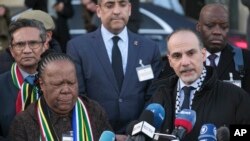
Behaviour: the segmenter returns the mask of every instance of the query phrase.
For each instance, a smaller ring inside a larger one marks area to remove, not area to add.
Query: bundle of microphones
[[[159,104],[155,103],[148,105],[144,111],[142,113],[138,120],[134,121],[133,121],[127,126],[127,130],[126,131],[128,135],[126,141],[156,141],[161,140],[180,141],[191,131],[196,121],[196,112],[192,110],[188,109],[184,109],[182,110],[177,114],[174,122],[175,128],[172,133],[173,134],[166,134],[157,132],[160,128],[164,120],[165,116],[165,111],[163,107]],[[229,129],[226,127],[220,127],[217,131],[215,125],[211,124],[204,124],[201,129],[200,134],[198,138],[199,141],[229,141]],[[101,136],[99,140],[100,141],[115,141],[115,135],[113,132],[109,131],[104,131]]]

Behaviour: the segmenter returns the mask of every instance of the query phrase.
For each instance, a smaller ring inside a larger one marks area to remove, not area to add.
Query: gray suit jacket
[[[151,94],[149,97],[145,96],[152,81],[151,80],[140,82],[137,75],[136,68],[140,66],[139,61],[141,59],[144,65],[151,64],[154,74],[155,78],[157,78],[162,68],[162,67],[159,49],[156,43],[150,40],[138,35],[128,31],[129,42],[128,53],[128,58],[127,63],[126,72],[121,90],[119,90],[105,46],[104,42],[102,37],[100,28],[94,32],[77,37],[68,42],[67,53],[72,57],[76,64],[79,84],[79,89],[81,94],[85,93],[88,97],[97,101],[103,106],[107,113],[109,117],[110,122],[114,130],[118,133],[124,133],[126,125],[131,121],[137,119],[144,107],[145,101],[151,97]],[[152,94],[151,91],[147,93]]]

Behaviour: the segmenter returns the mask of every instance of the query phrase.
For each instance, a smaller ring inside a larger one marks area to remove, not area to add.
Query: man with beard
[[[190,132],[183,137],[179,136],[181,141],[192,141],[197,140],[201,129],[202,125],[208,123],[212,123],[217,127],[224,126],[224,125],[228,127],[231,124],[250,124],[250,112],[245,112],[250,110],[249,104],[250,96],[242,89],[235,85],[218,80],[218,78],[215,69],[209,66],[204,66],[204,62],[206,59],[206,51],[201,40],[197,34],[190,30],[186,29],[182,29],[174,32],[169,36],[167,45],[168,47],[168,53],[167,55],[170,65],[174,70],[176,74],[165,79],[157,81],[157,91],[153,95],[149,103],[158,103],[163,106],[167,114],[161,127],[159,132],[169,134],[173,133],[176,116],[184,109],[190,109],[196,112],[196,121]],[[159,139],[162,141],[166,141],[166,139]],[[189,90],[189,92],[185,91]]]
[[[204,6],[201,11],[198,22],[196,26],[196,30],[200,33],[202,39],[205,47],[208,51],[206,56],[207,58],[205,64],[211,66],[212,66],[216,69],[219,80],[234,80],[229,82],[231,82],[239,86],[245,90],[250,94],[250,53],[246,50],[242,50],[238,48],[234,47],[227,43],[227,34],[229,30],[229,17],[227,9],[223,5],[213,3],[215,4],[209,4]]]

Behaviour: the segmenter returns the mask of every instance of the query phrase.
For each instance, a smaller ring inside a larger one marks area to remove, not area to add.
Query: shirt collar
[[[24,78],[25,78],[30,75],[31,75],[35,76],[37,73],[37,72],[33,74],[30,74],[26,72],[19,67],[19,69],[23,77]]]
[[[213,53],[216,54],[218,57],[219,58],[221,54],[221,50],[220,52]],[[206,58],[209,58],[207,57],[211,55],[211,53],[207,51],[206,56]]]
[[[200,81],[200,79],[198,79],[190,85],[187,85],[190,86],[191,86],[195,88],[196,90],[198,88],[198,84]],[[179,83],[180,87],[178,87],[182,89],[184,86],[187,86],[181,79],[179,79]]]
[[[121,40],[125,42],[128,41],[128,33],[126,25],[123,30],[117,35],[114,34],[109,31],[102,25],[101,27],[101,31],[102,37],[105,39],[103,40],[109,41],[107,40],[112,40],[112,37],[115,36],[119,36]]]

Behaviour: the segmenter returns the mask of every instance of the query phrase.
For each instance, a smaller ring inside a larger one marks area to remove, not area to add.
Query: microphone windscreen
[[[218,141],[230,141],[230,132],[228,127],[224,126],[221,127],[217,129],[217,133],[216,136]]]
[[[192,129],[196,121],[196,112],[192,110],[188,109],[184,109],[180,111],[177,115],[175,121],[175,126],[178,127],[180,126],[185,128],[187,131],[188,134]]]
[[[205,124],[201,127],[200,134],[198,138],[199,141],[214,141],[218,140],[216,138],[216,131],[217,133],[216,129],[216,126],[213,124],[208,123],[210,124]]]
[[[104,131],[101,135],[100,139],[98,140],[101,141],[115,141],[115,134],[113,132],[109,131]]]
[[[146,107],[146,110],[150,110],[154,115],[154,120],[153,124],[156,129],[160,129],[161,126],[164,120],[165,116],[165,111],[163,107],[159,104],[157,103],[153,103],[149,105]]]
[[[153,125],[153,118],[154,116],[152,112],[148,110],[144,110],[140,116],[138,121],[141,122],[141,121],[145,121],[151,125]]]

